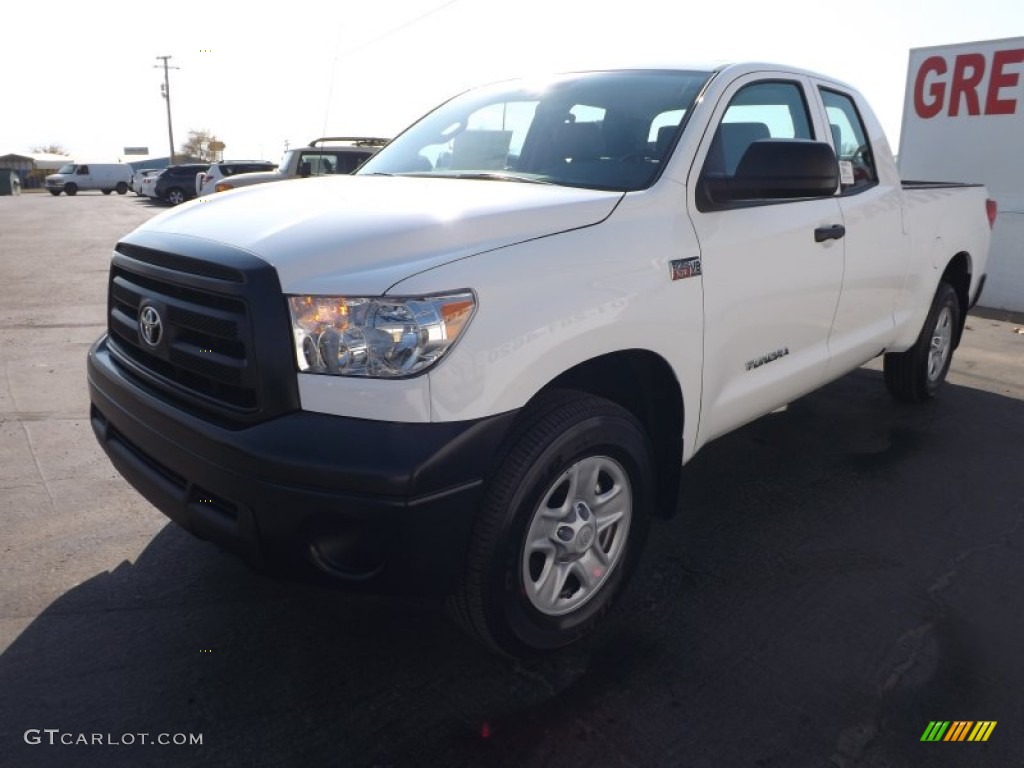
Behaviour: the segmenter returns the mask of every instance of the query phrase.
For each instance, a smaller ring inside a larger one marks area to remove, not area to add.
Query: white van
[[[45,179],[45,186],[52,195],[59,196],[62,191],[71,197],[81,190],[98,190],[106,194],[116,191],[120,196],[127,193],[132,170],[131,165],[120,163],[99,163],[87,164],[67,163],[54,174],[48,175]]]

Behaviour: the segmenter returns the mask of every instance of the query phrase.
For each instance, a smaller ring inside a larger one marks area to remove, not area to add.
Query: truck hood
[[[504,181],[406,177],[338,176],[251,187],[201,198],[161,214],[137,230],[189,236],[242,248],[275,266],[285,293],[379,295],[410,275],[465,257],[528,240],[593,225],[609,216],[623,193]]]

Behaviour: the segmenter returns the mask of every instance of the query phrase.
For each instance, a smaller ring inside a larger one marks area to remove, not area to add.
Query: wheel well
[[[953,287],[957,295],[960,306],[960,322],[956,330],[954,345],[958,347],[962,334],[970,301],[969,293],[971,278],[969,255],[961,251],[953,257],[945,269],[941,279]]]
[[[660,356],[645,350],[629,350],[605,355],[586,361],[563,373],[547,385],[543,391],[553,388],[583,391],[611,400],[632,413],[643,426],[652,443],[658,487],[657,515],[668,518],[675,512],[682,460],[682,438],[684,418],[684,408],[680,386],[669,364]]]

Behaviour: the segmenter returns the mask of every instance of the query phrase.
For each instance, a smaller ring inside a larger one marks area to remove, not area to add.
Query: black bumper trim
[[[389,423],[297,411],[241,429],[229,429],[182,410],[137,385],[109,353],[104,336],[90,349],[88,367],[92,427],[101,445],[122,475],[163,513],[194,534],[240,554],[253,566],[265,570],[327,575],[361,589],[412,594],[447,592],[463,566],[473,520],[496,455],[517,414],[511,412],[476,421],[430,424]]]

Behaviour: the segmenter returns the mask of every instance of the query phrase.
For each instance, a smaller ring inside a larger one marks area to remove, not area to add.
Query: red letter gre
[[[933,118],[941,112],[945,96],[945,83],[940,81],[933,82],[928,89],[931,100],[925,101],[924,87],[925,81],[929,74],[944,75],[947,70],[946,62],[941,56],[933,56],[926,59],[922,64],[915,79],[914,98],[915,110],[920,117],[926,119]]]
[[[1008,99],[999,99],[999,91],[1004,88],[1012,88],[1018,84],[1020,72],[1004,73],[1003,69],[1006,65],[1024,62],[1024,49],[995,51],[988,87],[985,112],[988,115],[1001,115],[1014,114],[1016,110],[1017,100],[1012,98]]]
[[[985,69],[985,57],[977,52],[972,54],[961,54],[956,57],[954,73],[951,87],[949,116],[958,116],[961,94],[965,97],[967,104],[968,115],[980,115],[979,98],[977,92],[977,87],[984,75]]]

